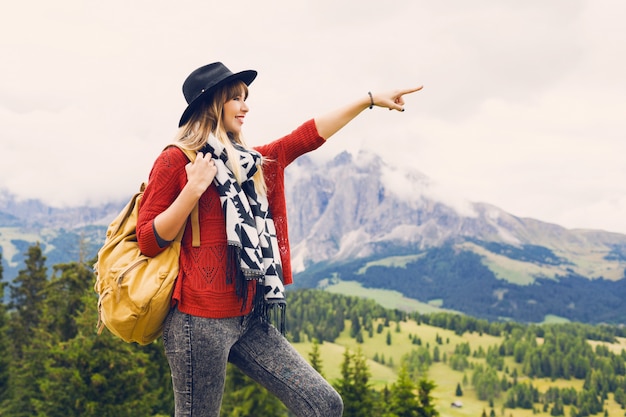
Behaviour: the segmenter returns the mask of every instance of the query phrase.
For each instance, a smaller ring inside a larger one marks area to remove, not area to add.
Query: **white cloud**
[[[455,199],[489,202],[515,214],[555,222],[565,226],[599,228],[626,233],[623,217],[626,192],[626,167],[620,157],[625,153],[626,111],[626,4],[618,0],[446,1],[405,0],[378,2],[315,0],[296,2],[282,0],[225,2],[192,0],[168,1],[100,2],[27,0],[7,6],[0,17],[0,52],[4,59],[0,74],[0,185],[25,197],[37,197],[58,205],[127,197],[145,179],[156,154],[173,136],[180,113],[186,107],[180,90],[184,77],[194,68],[218,59],[234,70],[253,68],[261,73],[251,88],[246,133],[250,143],[263,143],[291,130],[301,122],[368,92],[424,84],[424,90],[407,98],[406,113],[367,110],[312,156],[325,159],[343,150],[375,149],[390,163],[418,168]]]
[[[453,189],[448,189],[445,185],[439,184],[431,180],[427,177],[411,168],[393,167],[387,165],[381,168],[381,181],[385,185],[385,189],[409,203],[416,202],[419,207],[419,200],[423,197],[439,201],[456,210],[460,215],[468,217],[476,217],[477,215],[471,203],[460,194]]]

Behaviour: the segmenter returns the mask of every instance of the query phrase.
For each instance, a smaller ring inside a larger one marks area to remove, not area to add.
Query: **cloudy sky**
[[[412,167],[429,176],[435,185],[456,198],[491,203],[517,216],[531,217],[573,228],[594,228],[626,233],[626,4],[623,0],[438,0],[316,0],[162,1],[25,0],[2,6],[0,19],[0,187],[25,198],[38,198],[58,206],[127,198],[145,178],[159,150],[172,139],[185,104],[180,88],[189,71],[210,62],[221,61],[234,71],[257,69],[259,76],[252,86],[244,133],[251,144],[264,143],[292,130],[304,121],[374,91],[425,85],[423,91],[407,97],[405,113],[368,109],[312,156],[324,161],[342,151],[374,150],[392,164]]]

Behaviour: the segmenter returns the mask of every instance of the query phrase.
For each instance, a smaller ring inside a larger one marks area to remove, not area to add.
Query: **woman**
[[[185,228],[180,257],[180,270],[172,298],[172,309],[164,324],[163,340],[172,375],[177,416],[219,416],[227,362],[231,362],[274,394],[297,416],[333,417],[342,415],[343,404],[339,395],[295,350],[276,327],[269,324],[269,316],[284,312],[284,285],[292,283],[284,190],[284,168],[299,156],[317,148],[366,108],[377,106],[403,112],[403,95],[417,91],[422,87],[385,93],[370,93],[342,108],[306,122],[288,135],[269,144],[252,149],[247,147],[242,136],[242,125],[249,109],[246,103],[248,88],[258,73],[251,70],[233,73],[221,63],[217,62],[196,69],[183,83],[183,92],[188,105],[180,120],[176,143],[198,153],[192,163],[178,147],[167,147],[154,163],[141,204],[137,228],[137,236],[142,252],[148,256],[155,256],[175,238],[197,204],[199,220],[199,245],[193,243],[191,223]]]

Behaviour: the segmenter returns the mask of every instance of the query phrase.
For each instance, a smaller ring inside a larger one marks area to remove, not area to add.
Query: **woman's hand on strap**
[[[196,194],[198,199],[211,184],[217,172],[217,168],[210,152],[205,155],[201,152],[198,152],[194,161],[189,163],[185,167],[187,178],[187,187],[191,188],[191,191]]]
[[[187,183],[172,204],[164,211],[155,217],[154,223],[154,227],[159,236],[166,240],[173,240],[186,221],[193,208],[201,196],[211,184],[217,172],[217,168],[211,154],[204,155],[199,151],[194,161],[188,163],[185,167],[187,178]]]

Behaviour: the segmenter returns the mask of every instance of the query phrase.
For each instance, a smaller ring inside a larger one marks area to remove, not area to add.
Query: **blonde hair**
[[[246,149],[251,149],[246,145],[243,135],[225,131],[222,120],[224,103],[239,95],[248,96],[248,86],[242,81],[238,80],[217,88],[209,100],[202,102],[184,125],[180,128],[174,140],[188,150],[200,150],[207,142],[210,134],[214,135],[224,146],[230,161],[239,161],[234,156],[235,149],[233,143],[238,144]],[[267,190],[263,175],[262,162],[253,176],[254,186],[258,193],[265,195]],[[237,181],[241,184],[243,180],[239,163],[232,163],[232,171]]]

